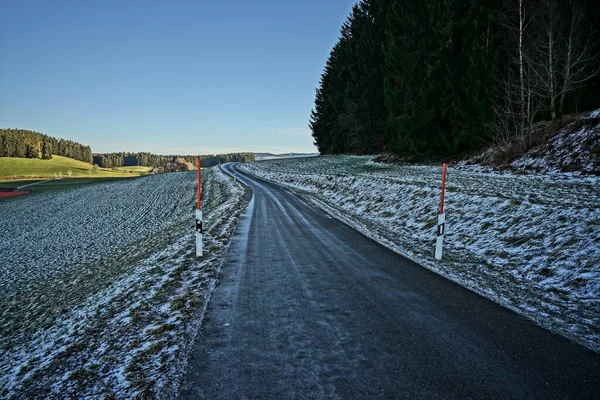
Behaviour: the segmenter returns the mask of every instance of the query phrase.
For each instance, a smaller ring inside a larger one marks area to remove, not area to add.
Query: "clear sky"
[[[120,1],[0,0],[0,127],[29,129],[91,145],[94,152],[125,151],[147,151],[163,154],[189,154],[237,151],[296,152],[316,152],[307,125],[316,87],[327,57],[338,36],[341,25],[351,10],[354,0],[258,0]]]

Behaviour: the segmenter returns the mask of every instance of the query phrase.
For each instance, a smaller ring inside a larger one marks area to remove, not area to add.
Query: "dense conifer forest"
[[[0,157],[13,157],[50,159],[53,155],[57,155],[71,158],[88,163],[92,163],[92,151],[90,147],[70,140],[59,139],[40,133],[34,131],[18,129],[0,129]]]
[[[517,143],[525,150],[530,144],[533,123],[543,119],[560,121],[564,114],[596,108],[600,105],[600,37],[599,2],[595,0],[363,0],[354,6],[327,61],[316,92],[315,105],[310,117],[310,126],[315,144],[322,154],[387,152],[419,158],[439,159],[463,155],[493,143],[500,144]]]
[[[195,156],[189,155],[158,155],[145,152],[133,153],[120,152],[118,153],[105,153],[93,155],[93,163],[106,168],[110,168],[126,166],[138,166],[163,167],[177,159],[180,159],[195,166],[197,162],[197,157],[201,158],[202,167],[213,167],[220,163],[235,162],[248,162],[256,160],[254,154],[250,153],[237,153]]]

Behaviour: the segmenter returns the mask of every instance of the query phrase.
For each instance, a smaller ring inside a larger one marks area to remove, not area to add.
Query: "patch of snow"
[[[600,124],[591,122],[587,123],[584,117],[578,125],[572,124],[561,130],[546,143],[543,147],[534,149],[511,163],[511,167],[516,170],[555,172],[567,172],[574,171],[584,174],[600,174]]]

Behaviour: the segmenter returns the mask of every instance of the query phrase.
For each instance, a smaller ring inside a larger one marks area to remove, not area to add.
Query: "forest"
[[[250,153],[237,153],[210,155],[160,155],[143,152],[133,153],[119,152],[117,153],[99,153],[93,155],[93,163],[105,168],[112,168],[126,166],[137,166],[160,167],[164,168],[175,160],[180,159],[195,166],[197,162],[197,157],[201,158],[202,167],[213,167],[220,163],[235,162],[248,162],[256,160],[254,154]]]
[[[568,114],[600,107],[600,27],[599,0],[363,0],[356,4],[342,27],[339,39],[331,51],[318,85],[309,125],[316,145],[322,154],[389,152],[417,159],[445,159],[464,156],[490,145],[517,145],[524,150],[531,146],[534,124],[541,120],[559,121]]]
[[[107,168],[112,168],[126,166],[144,166],[160,168],[164,169],[178,159],[182,160],[195,166],[197,162],[197,157],[201,157],[203,167],[209,167],[228,162],[248,162],[256,160],[253,153],[238,153],[194,156],[188,155],[157,155],[146,152],[130,153],[126,152],[93,154],[91,147],[69,140],[59,139],[34,131],[19,129],[0,129],[0,157],[9,157],[50,159],[54,155],[63,156]]]
[[[34,131],[18,129],[0,129],[0,157],[10,157],[33,158],[50,159],[53,155],[57,155],[71,158],[88,163],[92,163],[92,151],[90,147],[73,141],[55,138]]]

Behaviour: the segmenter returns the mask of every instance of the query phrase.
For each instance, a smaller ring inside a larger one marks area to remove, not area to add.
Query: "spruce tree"
[[[43,159],[47,160],[52,158],[52,154],[50,149],[50,145],[49,142],[46,137],[44,137],[42,143],[42,149],[41,153],[42,159]]]

